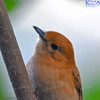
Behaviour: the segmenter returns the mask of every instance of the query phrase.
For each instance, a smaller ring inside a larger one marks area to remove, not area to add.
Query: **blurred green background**
[[[100,27],[100,14],[98,13],[100,9],[99,7],[86,7],[85,5],[85,1],[81,0],[57,0],[27,0],[4,0],[9,16],[11,22],[21,51],[25,64],[27,63],[27,62],[34,52],[34,48],[37,41],[38,36],[32,28],[33,24],[43,28],[45,30],[54,30],[62,33],[69,38],[72,42],[74,47],[76,63],[80,72],[82,81],[83,92],[83,96],[84,100],[100,100],[100,52],[99,54],[100,48],[100,34],[99,36],[100,31],[98,27],[99,25]],[[1,53],[0,54],[0,99],[8,97],[8,98],[13,97],[15,97],[14,91],[13,91],[11,83],[5,66],[3,60]]]
[[[7,11],[9,12],[15,8],[15,6],[16,8],[18,4],[18,0],[4,0],[6,7]]]

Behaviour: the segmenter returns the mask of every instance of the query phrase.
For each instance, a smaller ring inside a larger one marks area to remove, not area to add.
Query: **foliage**
[[[2,82],[1,84],[2,80],[0,78],[0,98],[3,98],[4,96],[4,94],[2,88]]]
[[[92,84],[93,84],[91,88],[88,88],[88,89],[84,91],[83,96],[84,94],[84,99],[82,100],[100,100],[100,82],[96,82],[95,84],[91,83]]]
[[[4,0],[6,7],[6,8],[9,13],[12,9],[13,11],[13,7],[14,9],[18,4],[18,0]]]

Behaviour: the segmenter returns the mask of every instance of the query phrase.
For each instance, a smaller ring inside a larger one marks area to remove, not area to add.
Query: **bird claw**
[[[35,96],[37,97],[38,95],[38,88],[35,88],[34,91]]]

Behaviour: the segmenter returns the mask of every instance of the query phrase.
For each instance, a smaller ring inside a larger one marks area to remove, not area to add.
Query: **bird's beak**
[[[45,37],[45,32],[41,30],[41,29],[35,26],[33,26],[33,27],[42,39],[47,45],[47,41]]]

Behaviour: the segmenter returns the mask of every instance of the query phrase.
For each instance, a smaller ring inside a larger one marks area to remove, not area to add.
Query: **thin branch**
[[[33,90],[26,70],[25,67],[20,51],[15,37],[14,34],[12,27],[10,23],[8,15],[5,7],[4,2],[3,0],[0,0],[0,47],[4,61],[6,65],[6,67],[8,71],[9,77],[10,75],[10,80],[11,80],[14,91],[15,91],[16,97],[19,100],[36,100],[36,98],[33,94]]]

